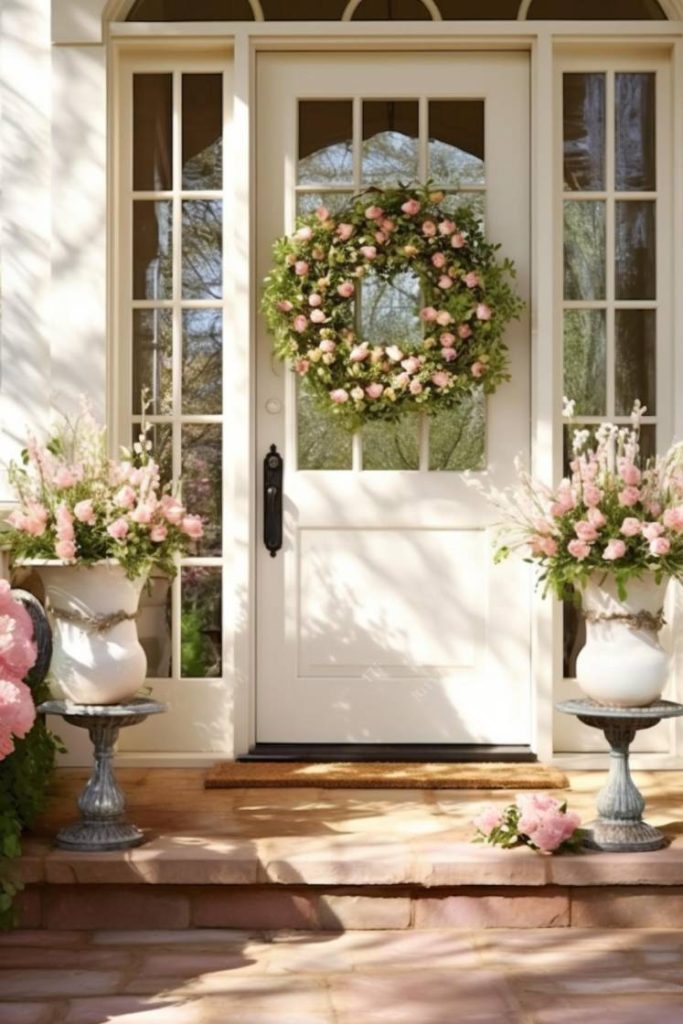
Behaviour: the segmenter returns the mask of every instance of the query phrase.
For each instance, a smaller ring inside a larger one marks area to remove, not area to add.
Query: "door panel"
[[[471,401],[461,412],[440,417],[407,417],[398,425],[379,424],[350,438],[299,395],[295,376],[271,356],[271,341],[259,321],[257,356],[257,433],[260,458],[274,442],[284,457],[284,547],[275,559],[260,545],[257,555],[257,740],[261,742],[456,743],[524,744],[530,742],[530,582],[526,567],[515,560],[494,568],[491,557],[492,510],[460,471],[465,469],[499,487],[512,483],[514,456],[529,454],[529,321],[525,318],[507,331],[513,378],[492,399]],[[517,263],[519,292],[528,295],[529,229],[528,56],[515,53],[385,54],[261,54],[257,64],[257,246],[259,279],[269,272],[272,240],[292,228],[298,210],[313,209],[323,200],[331,208],[368,182],[434,178],[448,187],[453,207],[466,200],[479,210],[489,233]],[[412,313],[411,281],[393,281],[393,288],[368,290],[374,316],[364,315],[366,333],[410,332]]]

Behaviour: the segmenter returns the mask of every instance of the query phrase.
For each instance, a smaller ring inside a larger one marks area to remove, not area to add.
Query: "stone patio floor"
[[[641,1024],[680,1024],[683,1020],[683,931],[553,929],[508,931],[353,931],[342,933],[196,931],[22,932],[0,936],[0,1021],[4,1024],[342,1024]]]

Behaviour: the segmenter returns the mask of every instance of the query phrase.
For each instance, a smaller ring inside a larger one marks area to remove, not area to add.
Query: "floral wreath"
[[[509,282],[516,275],[511,260],[497,260],[498,247],[486,239],[473,212],[464,206],[451,213],[443,210],[444,193],[425,186],[371,189],[353,198],[333,216],[324,206],[298,220],[295,232],[273,244],[275,267],[266,279],[263,306],[268,328],[275,338],[275,353],[281,360],[290,360],[320,407],[333,411],[351,431],[368,419],[395,419],[406,410],[435,412],[456,406],[477,389],[490,394],[509,377],[507,349],[502,339],[507,322],[519,316],[523,305]],[[355,320],[355,299],[362,277],[374,275],[388,281],[407,270],[419,278],[423,305],[416,309],[425,328],[422,344],[371,345],[360,336]]]

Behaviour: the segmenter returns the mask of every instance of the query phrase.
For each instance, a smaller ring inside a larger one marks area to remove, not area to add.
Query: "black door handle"
[[[283,532],[282,523],[282,496],[283,462],[282,456],[278,453],[276,445],[272,444],[264,460],[264,543],[272,558],[276,556],[277,551],[281,549]]]

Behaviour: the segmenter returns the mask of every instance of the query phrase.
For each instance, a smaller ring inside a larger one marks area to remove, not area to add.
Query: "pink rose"
[[[624,556],[626,552],[626,543],[620,539],[611,539],[606,546],[602,556],[604,560],[616,560]]]
[[[503,818],[501,811],[495,805],[491,804],[483,807],[478,815],[471,821],[476,830],[487,836],[502,824]]]
[[[445,371],[436,371],[431,375],[431,380],[434,385],[439,388],[445,388],[449,383],[451,379],[451,375]]]
[[[307,261],[303,260],[297,260],[294,265],[295,274],[302,277],[307,275],[309,271],[309,265]]]
[[[471,368],[471,374],[476,378],[480,378],[484,373],[486,369],[486,365],[479,361],[475,361]]]
[[[330,216],[329,210],[324,206],[319,206],[315,212],[317,217],[322,223],[328,220]]]
[[[606,523],[606,518],[602,512],[596,507],[589,507],[587,514],[587,521],[593,526],[598,529],[602,528]]]
[[[312,323],[321,323],[325,322],[327,318],[324,311],[320,309],[313,309],[310,314],[310,319]]]
[[[380,231],[374,232],[374,237],[377,243],[381,245],[385,243],[387,238],[384,232]]]
[[[117,493],[114,497],[114,503],[120,507],[130,509],[135,504],[136,496],[135,492],[131,486],[124,485]]]
[[[419,359],[413,356],[411,356],[401,361],[401,365],[408,374],[413,374],[419,371],[421,364]]]
[[[154,509],[150,504],[142,503],[137,505],[130,515],[131,520],[142,525],[146,525],[150,523],[153,516]]]
[[[368,397],[374,400],[379,398],[382,394],[384,389],[382,385],[378,382],[374,382],[366,387],[365,391]]]
[[[322,339],[318,346],[320,350],[326,353],[330,353],[335,351],[336,347],[336,342],[331,339]]]
[[[57,558],[65,561],[69,561],[74,559],[76,555],[76,547],[73,540],[63,539],[65,540],[58,540],[55,545],[55,550]]]
[[[649,548],[651,555],[660,556],[666,555],[670,551],[671,545],[670,541],[664,537],[656,537],[650,541]]]
[[[437,318],[437,311],[433,306],[429,306],[421,309],[419,314],[421,319],[426,322],[434,322]]]
[[[457,329],[457,333],[459,338],[463,340],[467,339],[472,336],[472,331],[471,327],[467,324],[460,324]]]
[[[151,541],[155,543],[161,543],[166,540],[168,533],[167,527],[162,524],[157,524],[151,528],[149,536]]]
[[[464,276],[463,280],[468,288],[472,288],[476,287],[480,285],[480,279],[478,274],[474,271],[470,271]]]
[[[580,562],[589,556],[591,550],[590,545],[579,539],[574,539],[568,542],[567,548],[570,554]]]
[[[642,525],[641,530],[643,536],[646,540],[650,541],[660,536],[664,533],[664,526],[657,522],[649,522]]]
[[[437,313],[436,322],[441,326],[448,326],[453,323],[453,318],[450,313],[446,310],[442,310]]]
[[[322,304],[322,296],[319,294],[314,292],[309,295],[308,302],[309,306],[313,308],[320,307]]]
[[[537,556],[544,556],[551,557],[557,554],[558,548],[557,542],[553,537],[545,535],[538,535],[532,537],[529,541],[529,546],[533,554]]]
[[[483,303],[481,303],[476,307],[476,311],[475,311],[477,319],[484,321],[489,321],[492,315],[492,311],[489,306]]]
[[[86,499],[76,503],[74,507],[74,514],[76,519],[80,522],[91,526],[96,521],[96,516],[92,500]]]
[[[456,226],[451,220],[445,219],[439,223],[438,228],[439,234],[445,237],[452,234],[455,230]]]
[[[419,380],[415,378],[410,381],[409,388],[411,394],[416,395],[420,394],[423,390],[423,386]]]
[[[410,382],[410,376],[405,372],[401,372],[403,373],[398,374],[394,381],[395,385],[403,389],[407,387]]]
[[[276,304],[278,311],[285,313],[290,312],[293,308],[292,303],[288,300],[281,300]]]
[[[464,236],[460,233],[456,231],[451,237],[450,243],[453,248],[459,249],[465,246],[465,240]]]
[[[203,524],[200,516],[196,515],[185,515],[180,524],[181,531],[194,540],[200,539],[203,535]]]
[[[362,362],[368,357],[369,353],[367,342],[354,347],[351,351],[349,357],[350,361],[355,362]]]
[[[662,512],[662,508],[659,502],[655,500],[644,503],[647,512],[654,518],[656,518],[660,516]]]
[[[301,358],[296,360],[294,365],[295,371],[301,375],[305,375],[308,371],[310,367],[310,360],[303,358]]]
[[[354,232],[354,227],[352,224],[344,223],[340,223],[336,229],[336,233],[340,240],[344,242],[348,241]]]
[[[587,542],[591,542],[597,539],[598,534],[596,528],[589,522],[585,520],[577,521],[574,528],[578,538],[583,541]]]
[[[376,205],[369,205],[365,210],[365,215],[368,220],[379,220],[383,216],[383,212],[382,208]]]
[[[26,736],[34,724],[36,714],[33,699],[29,687],[19,680],[9,679],[0,679],[0,760],[12,753],[14,749],[14,737],[22,738]]]
[[[620,493],[618,498],[619,504],[623,507],[632,507],[640,501],[641,497],[640,490],[634,486],[626,486]]]
[[[404,214],[411,217],[416,215],[421,208],[421,203],[412,197],[401,205],[401,209]]]
[[[401,350],[398,346],[393,345],[386,348],[386,354],[392,362],[400,362],[403,358],[403,354]]]
[[[683,532],[683,505],[679,505],[666,509],[663,515],[663,521],[666,527],[676,532]]]
[[[343,404],[348,401],[349,395],[347,391],[343,388],[339,388],[334,390],[330,392],[330,398],[333,403],[338,404]]]
[[[129,525],[125,518],[121,517],[111,523],[107,528],[107,532],[114,540],[122,541],[127,535],[129,531]]]
[[[337,293],[344,298],[350,298],[355,293],[355,285],[351,280],[346,280],[339,284],[337,288]]]
[[[313,236],[313,231],[310,226],[306,225],[298,229],[295,233],[294,238],[299,241],[310,241]]]
[[[432,265],[436,268],[439,269],[443,268],[446,265],[447,261],[445,254],[441,252],[437,252],[432,255],[431,260]]]
[[[77,483],[79,478],[72,470],[65,466],[60,466],[56,471],[53,478],[55,486],[59,489],[64,489],[72,487]]]
[[[448,274],[444,274],[439,277],[438,282],[438,287],[443,290],[447,290],[451,288],[454,282]]]
[[[641,481],[641,472],[634,464],[625,460],[620,460],[619,469],[619,474],[624,482],[630,486],[638,486]]]
[[[631,517],[626,517],[622,522],[620,529],[620,531],[624,536],[631,537],[639,535],[641,531],[641,523],[637,518]]]
[[[593,484],[585,484],[583,491],[583,497],[584,501],[587,506],[597,506],[602,499],[602,491]]]
[[[364,245],[360,247],[360,251],[364,258],[370,261],[374,260],[377,255],[377,250],[375,246],[369,245]]]
[[[455,342],[455,336],[450,332],[442,332],[439,337],[440,345],[445,348],[452,347]]]
[[[162,514],[167,521],[173,525],[178,525],[185,514],[185,507],[176,499],[169,495],[165,495],[161,498],[160,505]]]
[[[422,233],[427,237],[435,237],[437,229],[433,221],[429,220],[425,220],[422,225]]]
[[[309,323],[308,319],[304,314],[299,314],[294,318],[293,323],[293,327],[296,332],[301,333],[305,332],[307,330]]]
[[[444,361],[448,363],[453,361],[457,358],[457,354],[454,348],[441,348],[441,356]]]
[[[396,228],[396,224],[391,218],[386,218],[381,221],[381,226],[383,230],[389,234],[393,232]]]

